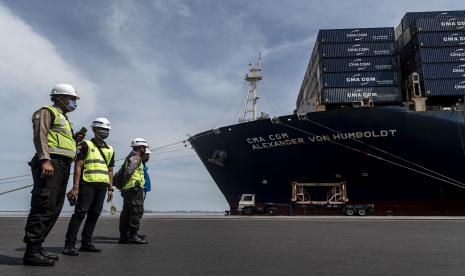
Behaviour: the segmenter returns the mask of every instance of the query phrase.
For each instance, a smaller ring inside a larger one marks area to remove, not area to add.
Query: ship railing
[[[465,105],[461,104],[457,105],[449,106],[427,106],[426,109],[428,111],[461,111],[465,111]]]

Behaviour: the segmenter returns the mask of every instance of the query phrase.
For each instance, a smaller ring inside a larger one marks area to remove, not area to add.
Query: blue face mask
[[[75,99],[70,99],[67,105],[66,106],[66,107],[69,113],[70,112],[71,112],[75,110],[77,106],[77,100]]]

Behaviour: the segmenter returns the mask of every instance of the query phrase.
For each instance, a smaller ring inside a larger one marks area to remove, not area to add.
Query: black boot
[[[96,248],[93,244],[89,242],[90,243],[82,243],[81,247],[80,247],[79,251],[90,252],[102,252],[102,249]]]
[[[140,235],[134,234],[132,234],[129,236],[128,243],[135,244],[147,244],[148,242],[139,236]]]
[[[49,254],[41,245],[40,250],[40,252],[43,256],[55,261],[58,261],[59,258],[58,255],[53,254]]]
[[[40,251],[41,245],[32,245],[28,244],[26,248],[26,250],[23,257],[23,262],[25,265],[40,266],[53,266],[55,263],[55,261],[46,257],[42,255]]]
[[[120,233],[119,244],[127,244],[128,242],[128,234],[126,233]]]
[[[72,245],[65,245],[65,246],[62,253],[65,255],[71,256],[75,256],[79,255],[79,253],[77,249]]]

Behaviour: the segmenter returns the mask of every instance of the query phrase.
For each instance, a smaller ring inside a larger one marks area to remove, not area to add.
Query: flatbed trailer
[[[354,215],[364,216],[374,211],[374,204],[350,204],[347,195],[347,186],[345,181],[330,183],[305,183],[293,181],[291,184],[292,188],[292,193],[291,202],[296,206],[330,208],[340,208],[345,215],[350,216]],[[326,196],[326,200],[318,200],[312,198],[312,192],[308,190],[315,187],[326,188],[329,190]]]

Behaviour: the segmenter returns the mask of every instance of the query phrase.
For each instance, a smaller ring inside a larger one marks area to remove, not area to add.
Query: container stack
[[[402,81],[405,86],[411,73],[416,72],[419,74],[422,93],[423,96],[431,97],[442,96],[465,96],[465,11],[453,11],[443,12],[439,11],[437,12],[419,12],[407,13],[403,18],[400,25],[396,29],[396,38],[400,54],[400,60],[402,71]]]
[[[301,93],[302,97],[311,98],[317,98],[319,103],[323,105],[353,103],[370,97],[374,103],[386,102],[384,103],[401,102],[400,75],[398,60],[395,55],[396,51],[394,28],[364,28],[362,29],[340,29],[320,30],[312,54],[309,66],[308,66],[304,82],[304,93]],[[301,102],[307,101],[301,98]]]

